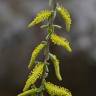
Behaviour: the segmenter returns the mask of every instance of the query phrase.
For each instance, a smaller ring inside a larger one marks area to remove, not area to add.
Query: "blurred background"
[[[33,19],[38,11],[48,8],[48,0],[0,0],[0,96],[16,96],[18,93],[22,92],[22,88],[23,88],[29,72],[27,66],[29,62],[32,51],[36,45],[40,43],[43,39],[45,35],[46,31],[38,27],[42,24],[40,24],[29,29],[27,27],[28,23]],[[59,34],[67,38],[71,43],[71,44],[73,51],[72,53],[68,53],[63,49],[60,47],[54,46],[51,44],[50,48],[52,52],[56,54],[60,60],[61,64],[60,64],[62,76],[63,76],[63,81],[59,82],[56,78],[53,68],[53,66],[50,67],[50,71],[48,79],[48,81],[54,82],[52,83],[63,86],[71,90],[73,95],[74,96],[96,96],[96,0],[58,0],[59,3],[65,6],[65,8],[69,9],[72,19],[72,25],[71,32],[67,33],[65,29],[60,30],[56,30],[57,34]],[[58,15],[54,23],[59,24],[65,28],[65,25],[61,18],[60,19]],[[42,56],[39,58],[42,59]]]

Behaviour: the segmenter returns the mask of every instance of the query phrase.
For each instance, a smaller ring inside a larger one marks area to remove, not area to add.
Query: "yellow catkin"
[[[16,96],[28,96],[31,95],[32,96],[39,90],[36,88],[29,90],[22,93]]]
[[[68,41],[66,39],[55,34],[51,34],[51,40],[53,43],[63,47],[68,51],[71,52],[72,50],[70,46]]]
[[[43,62],[39,62],[35,67],[32,72],[32,74],[31,74],[26,82],[25,86],[23,90],[23,91],[27,91],[30,87],[31,85],[35,83],[38,78],[42,75],[43,71],[44,63]]]
[[[30,27],[39,23],[47,19],[51,16],[51,11],[47,10],[42,10],[44,11],[40,11],[37,15],[35,19],[34,17],[34,20],[27,26]]]
[[[56,75],[58,79],[59,80],[60,80],[61,82],[62,78],[60,74],[59,61],[56,56],[57,55],[54,55],[50,53],[49,55],[51,60],[52,60],[52,61],[54,65]]]
[[[68,10],[61,6],[60,6],[56,8],[58,9],[57,10],[61,16],[62,16],[65,21],[66,25],[66,29],[69,33],[70,30],[71,22],[70,12],[69,14]]]
[[[37,57],[43,48],[45,47],[46,43],[42,43],[40,44],[33,50],[30,62],[29,63],[28,68],[31,68],[32,66],[35,62],[36,57]]]
[[[49,82],[45,82],[45,88],[50,95],[55,96],[72,96],[71,92],[67,89],[66,88],[55,85]]]

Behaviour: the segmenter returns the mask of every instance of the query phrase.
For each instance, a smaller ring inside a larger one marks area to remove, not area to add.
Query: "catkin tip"
[[[31,89],[22,93],[21,93],[16,96],[27,96],[35,94],[37,92],[38,88],[33,88],[35,89]]]

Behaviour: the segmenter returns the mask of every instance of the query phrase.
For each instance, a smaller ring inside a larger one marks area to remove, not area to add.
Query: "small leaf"
[[[41,26],[39,27],[41,28],[48,28],[48,25],[43,25]]]
[[[58,25],[51,25],[54,27],[61,29],[62,27]]]

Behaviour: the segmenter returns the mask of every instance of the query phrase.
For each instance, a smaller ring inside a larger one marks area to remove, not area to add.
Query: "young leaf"
[[[55,28],[61,29],[62,27],[59,25],[51,25]]]

